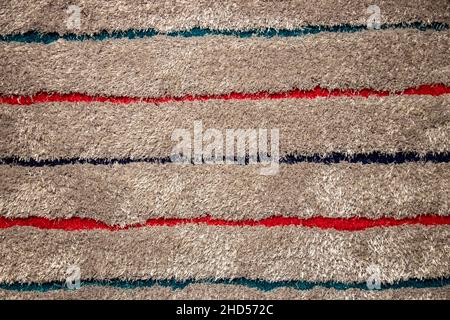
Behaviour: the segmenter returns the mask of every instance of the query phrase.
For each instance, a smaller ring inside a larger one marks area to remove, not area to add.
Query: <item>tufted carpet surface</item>
[[[1,0],[0,13],[0,299],[450,299],[450,3],[446,0],[340,0],[298,1],[203,0],[197,1]],[[182,144],[183,163],[178,162],[173,149]]]

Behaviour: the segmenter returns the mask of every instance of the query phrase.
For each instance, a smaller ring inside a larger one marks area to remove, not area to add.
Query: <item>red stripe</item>
[[[416,88],[410,88],[403,91],[394,92],[382,91],[378,91],[370,89],[355,90],[349,89],[338,89],[330,90],[317,87],[312,90],[295,90],[286,92],[274,93],[265,92],[253,93],[235,93],[220,95],[211,95],[195,96],[189,95],[181,97],[137,98],[139,97],[116,97],[94,96],[78,93],[65,94],[51,93],[39,93],[33,96],[0,96],[0,103],[15,105],[29,105],[38,103],[55,102],[107,102],[119,104],[129,104],[142,102],[147,103],[164,103],[182,101],[232,100],[250,100],[273,99],[312,99],[322,97],[339,97],[343,96],[354,97],[384,96],[395,95],[429,95],[436,96],[450,93],[450,86],[446,86],[441,84],[435,85],[422,85]]]
[[[339,218],[317,217],[309,218],[287,217],[272,217],[260,220],[244,220],[234,221],[219,219],[215,219],[209,216],[189,219],[163,218],[149,219],[143,224],[130,225],[122,227],[118,226],[111,226],[99,221],[87,218],[80,218],[76,217],[62,220],[53,220],[46,218],[39,217],[17,218],[11,218],[0,217],[0,229],[10,228],[16,226],[26,226],[44,229],[56,229],[68,231],[83,230],[94,230],[98,229],[114,231],[132,228],[141,228],[147,226],[173,226],[181,224],[203,224],[217,226],[261,226],[270,227],[294,225],[294,226],[315,227],[322,229],[332,229],[350,231],[362,230],[375,227],[389,227],[403,225],[450,225],[450,216],[424,215],[418,217],[402,219],[387,218],[371,219],[357,217],[349,218]]]

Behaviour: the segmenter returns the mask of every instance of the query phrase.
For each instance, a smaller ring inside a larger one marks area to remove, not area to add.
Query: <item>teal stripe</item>
[[[61,35],[57,33],[43,33],[36,31],[31,31],[21,34],[16,34],[0,35],[0,41],[7,42],[40,43],[48,44],[58,40],[75,41],[84,41],[88,40],[101,41],[111,39],[136,39],[153,37],[157,35],[163,35],[171,37],[200,37],[210,35],[232,36],[241,38],[258,37],[263,37],[267,38],[276,37],[295,37],[321,33],[321,32],[348,33],[358,32],[368,30],[366,25],[358,25],[342,24],[331,26],[306,26],[302,28],[289,30],[284,28],[280,30],[271,28],[263,29],[253,29],[244,31],[240,30],[218,30],[206,28],[194,28],[187,30],[164,32],[158,31],[154,29],[148,29],[142,30],[132,29],[124,31],[104,31],[92,34],[78,34],[70,33]],[[433,30],[437,31],[448,30],[449,24],[437,22],[430,23],[418,22],[408,23],[386,24],[381,25],[381,30],[394,29],[414,29],[423,31],[428,30]]]
[[[132,289],[158,286],[171,288],[173,290],[182,289],[192,284],[212,284],[235,285],[240,285],[264,291],[270,291],[279,288],[292,288],[298,290],[310,290],[316,287],[330,288],[340,290],[354,289],[369,290],[365,282],[353,283],[346,283],[329,281],[325,282],[293,281],[276,281],[274,282],[262,280],[255,280],[244,278],[238,278],[234,279],[196,280],[192,279],[183,281],[172,279],[156,280],[150,279],[133,281],[116,279],[110,280],[83,280],[80,285],[85,286],[115,287],[125,289]],[[422,280],[416,279],[412,279],[401,281],[391,284],[382,284],[380,290],[408,288],[436,288],[450,285],[450,278],[442,278],[440,279],[428,279]],[[29,291],[44,292],[67,289],[64,282],[50,282],[46,283],[0,283],[0,289],[15,291]]]

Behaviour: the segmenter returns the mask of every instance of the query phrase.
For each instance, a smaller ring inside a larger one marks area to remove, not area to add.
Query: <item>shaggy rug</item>
[[[0,15],[0,299],[450,299],[450,30],[450,6],[448,0],[348,0],[290,1],[209,0],[193,1],[1,0]],[[208,158],[205,150],[214,150],[214,158]],[[257,140],[257,156],[251,142]]]

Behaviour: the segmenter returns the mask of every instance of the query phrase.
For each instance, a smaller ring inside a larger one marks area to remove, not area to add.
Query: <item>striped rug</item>
[[[380,0],[194,1],[2,0],[0,12],[0,299],[450,299],[450,29],[450,6],[447,0]],[[262,163],[209,164],[204,161],[182,164],[172,162],[173,133],[181,127],[191,131],[200,120],[204,129],[279,129],[279,172],[261,176]]]

